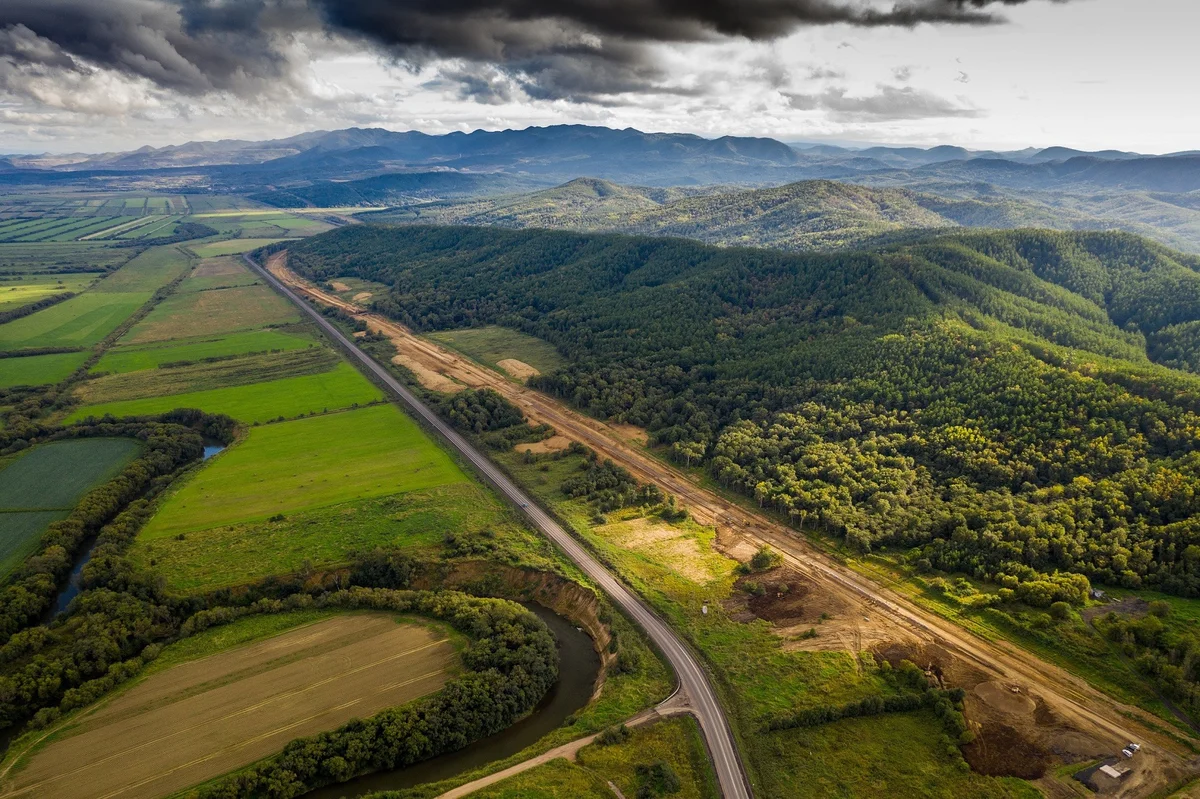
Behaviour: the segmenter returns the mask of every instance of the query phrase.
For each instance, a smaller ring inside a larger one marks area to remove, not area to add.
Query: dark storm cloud
[[[533,97],[587,101],[621,94],[667,90],[667,79],[646,45],[711,41],[732,37],[763,41],[782,37],[803,26],[845,24],[865,27],[995,23],[992,6],[1011,5],[1025,0],[898,0],[892,5],[867,5],[855,0],[512,0],[104,0],[2,0],[0,8],[0,58],[10,70],[107,70],[146,79],[163,88],[194,96],[216,91],[252,94],[295,74],[285,43],[294,35],[306,35],[309,43],[340,40],[363,44],[405,64],[418,65],[434,59],[458,59],[463,95],[494,102],[508,90],[490,70],[498,70]]]

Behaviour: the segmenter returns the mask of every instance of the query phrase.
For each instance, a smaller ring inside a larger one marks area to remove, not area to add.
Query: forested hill
[[[527,193],[418,204],[372,214],[371,219],[386,223],[463,224],[524,228],[531,227],[687,237],[714,244],[769,247],[792,250],[830,249],[870,242],[912,229],[1045,227],[1059,229],[1103,229],[1119,225],[1085,213],[1012,198],[949,198],[897,188],[875,188],[827,180],[808,180],[770,188],[743,190],[720,188],[669,190],[620,185],[593,178],[579,178],[561,186]]]
[[[291,244],[291,264],[315,280],[350,274],[393,285],[393,292],[376,298],[377,308],[421,330],[501,323],[552,341],[569,359],[569,366],[538,383],[593,414],[643,425],[682,462],[704,462],[718,480],[788,514],[797,525],[820,527],[860,547],[914,546],[913,559],[948,570],[962,570],[1049,596],[1059,589],[1036,575],[1062,568],[1103,581],[1200,594],[1200,415],[1200,378],[1151,361],[1195,368],[1200,310],[1200,262],[1126,234],[1029,231],[940,235],[882,250],[811,254],[710,247],[686,240],[475,228],[354,226]]]

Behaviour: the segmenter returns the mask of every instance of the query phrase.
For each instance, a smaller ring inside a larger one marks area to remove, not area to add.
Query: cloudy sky
[[[575,122],[658,131],[772,136],[788,140],[819,140],[1004,147],[1060,145],[1162,152],[1200,148],[1200,61],[1194,54],[1200,15],[1198,0],[449,0],[0,0],[0,152],[96,152],[219,138],[271,139],[309,130],[364,126],[439,132]]]

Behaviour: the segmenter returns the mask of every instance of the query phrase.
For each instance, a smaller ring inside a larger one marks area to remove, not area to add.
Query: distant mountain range
[[[550,186],[583,176],[648,186],[779,185],[806,179],[831,179],[876,185],[911,186],[932,183],[982,183],[1019,190],[1087,191],[1113,189],[1182,193],[1200,190],[1200,153],[1149,156],[1119,151],[1084,152],[1063,147],[1004,152],[972,151],[956,146],[848,148],[828,145],[789,145],[771,138],[731,137],[708,139],[694,135],[575,125],[435,135],[370,128],[312,132],[267,142],[226,140],[94,155],[46,156],[9,156],[0,163],[0,182],[24,184],[88,179],[94,182],[124,175],[154,173],[177,180],[187,173],[198,187],[232,191],[285,190],[323,180],[365,179],[385,174],[449,172],[496,178],[502,185],[487,188],[482,177],[474,186],[483,193],[510,190],[514,179],[530,186]]]

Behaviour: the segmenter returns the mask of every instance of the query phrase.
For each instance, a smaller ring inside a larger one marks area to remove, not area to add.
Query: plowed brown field
[[[0,793],[4,797],[55,797],[59,799],[146,799],[168,795],[273,754],[292,739],[331,729],[434,691],[446,681],[456,657],[450,641],[424,627],[397,623],[387,614],[363,614],[338,617],[162,671],[85,716],[36,753],[11,778]]]

